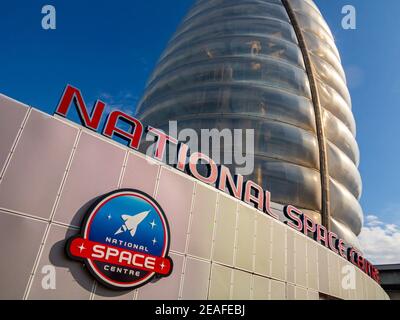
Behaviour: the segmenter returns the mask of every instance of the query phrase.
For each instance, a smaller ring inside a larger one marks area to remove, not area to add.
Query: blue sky
[[[15,0],[2,2],[0,13],[0,38],[2,43],[0,53],[0,92],[49,113],[53,112],[65,85],[69,83],[81,88],[88,103],[99,97],[113,106],[133,111],[143,91],[146,81],[160,54],[182,18],[192,4],[192,0],[96,1],[95,7],[92,1],[57,1]],[[361,161],[360,170],[363,178],[364,190],[361,202],[368,220],[362,240],[370,246],[377,242],[396,243],[392,239],[400,239],[398,228],[392,228],[400,225],[400,205],[398,181],[400,177],[398,166],[400,149],[397,119],[400,115],[399,101],[400,89],[400,38],[394,34],[400,29],[400,20],[396,14],[400,9],[400,0],[316,0],[335,36],[346,72],[353,101],[353,108],[358,128],[357,138],[361,151]],[[46,31],[41,28],[41,7],[46,4],[55,5],[57,12],[57,30]],[[347,4],[355,6],[357,13],[357,30],[345,30],[341,28],[342,7]],[[400,262],[399,250],[393,246],[392,255]],[[382,248],[374,248],[368,253],[372,256],[379,253]],[[380,232],[384,233],[378,238],[372,237]]]

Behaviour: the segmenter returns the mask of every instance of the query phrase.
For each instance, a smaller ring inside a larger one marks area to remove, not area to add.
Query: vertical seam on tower
[[[294,11],[291,6],[288,0],[282,0],[282,3],[286,10],[295,32],[304,61],[307,75],[309,80],[312,99],[316,121],[317,136],[319,148],[320,167],[321,179],[321,186],[322,190],[321,195],[322,200],[321,207],[322,224],[329,230],[331,229],[330,216],[330,206],[329,183],[329,178],[327,152],[326,141],[323,125],[322,110],[316,80],[314,76],[315,72],[303,34]]]

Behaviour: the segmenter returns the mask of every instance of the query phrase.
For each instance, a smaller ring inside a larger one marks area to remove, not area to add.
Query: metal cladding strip
[[[322,224],[329,230],[331,229],[330,212],[329,180],[327,149],[327,145],[323,126],[322,111],[316,80],[314,76],[315,72],[304,37],[296,16],[288,0],[281,0],[287,12],[292,24],[298,40],[300,49],[303,56],[306,70],[309,80],[316,121],[317,135],[319,148],[320,162],[321,185],[322,191],[321,193],[322,197],[322,208],[321,212],[322,220]]]

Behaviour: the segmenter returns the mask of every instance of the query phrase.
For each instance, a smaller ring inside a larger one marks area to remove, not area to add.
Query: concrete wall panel
[[[5,172],[3,179],[0,184],[0,208],[3,208],[25,213],[42,218],[49,219],[54,204],[65,173],[70,156],[78,133],[78,129],[38,111],[32,109],[26,124],[21,137],[11,158],[10,163]]]
[[[356,268],[356,290],[345,290],[341,285],[343,267],[351,264],[324,247],[296,232],[284,224],[231,197],[184,174],[106,139],[61,119],[49,116],[34,110],[26,117],[27,107],[0,96],[0,122],[6,124],[0,129],[6,132],[0,136],[0,166],[4,166],[5,159],[10,159],[0,183],[0,218],[0,242],[10,244],[1,248],[2,252],[0,297],[6,299],[14,298],[41,299],[247,299],[319,299],[321,293],[343,299],[386,299],[387,295],[372,279]],[[78,232],[80,221],[87,207],[95,198],[118,188],[132,188],[141,190],[154,196],[164,210],[171,228],[171,256],[174,262],[174,270],[170,276],[135,290],[115,292],[97,283],[82,264],[67,258],[64,251],[66,239]],[[56,288],[46,288],[46,273],[55,269]],[[21,134],[14,152],[10,152],[19,131]],[[281,211],[283,206],[272,203],[276,211]],[[25,119],[26,123],[20,132],[21,123]],[[10,119],[10,126],[4,119]]]

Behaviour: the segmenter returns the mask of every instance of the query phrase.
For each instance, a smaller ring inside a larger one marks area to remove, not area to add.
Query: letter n
[[[62,97],[56,109],[55,113],[61,116],[66,117],[72,102],[74,102],[75,106],[76,107],[82,124],[86,127],[92,130],[97,131],[99,126],[102,115],[105,108],[105,103],[97,99],[90,116],[89,115],[86,105],[81,94],[80,90],[68,84],[65,89]]]

